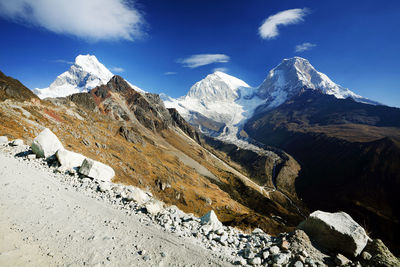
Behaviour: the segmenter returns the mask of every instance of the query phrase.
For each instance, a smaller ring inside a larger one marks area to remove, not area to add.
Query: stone
[[[283,251],[288,251],[290,246],[289,242],[285,240],[284,239],[281,243],[281,246],[280,246]]]
[[[0,136],[0,144],[7,144],[8,142],[8,137],[6,136]]]
[[[111,182],[112,178],[116,175],[113,169],[109,166],[97,161],[91,159],[85,158],[79,170],[79,173],[85,175],[94,179],[103,181],[107,181]]]
[[[29,160],[33,160],[36,159],[36,154],[28,154],[27,157]]]
[[[249,262],[250,265],[261,265],[262,261],[261,258],[257,257],[250,259]]]
[[[59,149],[63,148],[63,146],[57,137],[53,132],[47,128],[45,128],[33,141],[31,145],[32,151],[40,158],[48,158],[54,155]]]
[[[273,259],[274,263],[282,265],[287,263],[289,260],[289,255],[287,254],[282,253],[274,255]]]
[[[364,263],[361,265],[370,266],[400,266],[400,260],[393,255],[390,251],[380,239],[375,239],[369,241],[365,249],[365,251],[369,253],[372,257],[369,261],[365,262],[361,262]]]
[[[81,154],[70,151],[63,148],[62,148],[58,150],[57,149],[56,156],[60,164],[63,168],[70,169],[76,167],[81,167],[82,164],[85,159],[85,156],[81,155]]]
[[[272,246],[269,250],[269,253],[270,251],[271,255],[275,255],[279,253],[280,251],[279,247],[275,246]]]
[[[145,208],[146,210],[149,214],[156,215],[162,211],[163,209],[163,203],[160,201],[156,200],[152,200],[147,202],[146,201]]]
[[[306,220],[299,224],[298,228],[305,231],[317,244],[329,250],[341,252],[342,253],[354,257],[358,256],[365,247],[369,238],[364,229],[351,218],[348,214],[341,212],[332,213],[320,211],[316,211],[309,215],[309,216]]]
[[[255,253],[249,248],[245,248],[243,251],[243,257],[246,259],[251,259],[255,257]]]
[[[138,205],[142,205],[143,204],[150,200],[150,197],[142,190],[136,187],[131,186],[129,189],[130,192],[126,195],[126,199],[129,201],[135,201]]]
[[[351,261],[343,255],[341,254],[337,254],[334,260],[335,262],[338,266],[342,266],[346,265]]]
[[[222,228],[223,226],[221,222],[218,219],[214,211],[212,210],[210,211],[200,218],[201,221],[200,221],[202,225],[211,225],[213,230],[215,231]]]
[[[362,252],[361,256],[363,260],[368,261],[372,258],[372,255],[366,251]]]
[[[269,251],[264,251],[262,255],[263,257],[263,259],[267,259],[268,258],[270,254]]]
[[[296,261],[293,266],[294,267],[303,267],[304,266],[302,262],[300,261]]]
[[[108,182],[100,182],[98,186],[98,190],[101,192],[103,192],[103,193],[111,190],[111,184]]]
[[[11,144],[13,146],[20,146],[24,145],[24,141],[21,139],[16,139],[12,141]]]
[[[234,261],[234,265],[238,265],[245,266],[247,263],[248,262],[244,259],[240,257],[241,258],[239,258]]]

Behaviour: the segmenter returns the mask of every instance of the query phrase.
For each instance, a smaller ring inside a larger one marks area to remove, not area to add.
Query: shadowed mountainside
[[[296,189],[299,196],[307,204],[310,209],[320,209],[332,211],[341,210],[349,213],[366,227],[371,232],[371,236],[382,238],[398,254],[400,250],[400,244],[396,236],[400,235],[399,228],[400,210],[397,204],[400,200],[399,190],[400,180],[400,109],[383,106],[377,106],[359,103],[349,99],[340,99],[311,90],[303,90],[299,95],[275,109],[260,112],[247,122],[245,130],[251,138],[268,145],[276,146],[290,153],[300,164],[302,168],[296,183]]]

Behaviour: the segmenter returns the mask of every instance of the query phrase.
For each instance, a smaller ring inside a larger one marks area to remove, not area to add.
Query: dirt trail
[[[203,266],[216,265],[226,266],[230,263],[221,261],[193,240],[166,233],[150,222],[146,223],[144,217],[137,214],[131,214],[99,199],[95,199],[76,191],[73,187],[63,184],[43,170],[29,166],[21,159],[17,159],[4,154],[0,150],[0,266],[80,266],[84,265],[93,266],[179,266],[188,265]]]

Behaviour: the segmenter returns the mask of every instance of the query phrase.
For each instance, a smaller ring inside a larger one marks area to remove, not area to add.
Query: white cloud
[[[306,42],[295,46],[295,52],[303,52],[311,49],[316,46],[316,44],[308,43],[310,42]]]
[[[177,74],[177,72],[165,72],[164,75],[173,75]]]
[[[228,68],[220,67],[219,68],[215,68],[214,67],[213,72],[215,72],[217,71],[227,73],[228,72]]]
[[[111,70],[109,71],[117,73],[121,73],[125,71],[124,68],[120,67],[113,67],[109,69]]]
[[[189,57],[185,59],[179,59],[178,62],[179,63],[183,64],[185,67],[194,68],[214,63],[225,63],[229,62],[230,58],[230,57],[224,54],[197,54]]]
[[[74,62],[62,59],[58,59],[53,61],[57,63],[61,63],[65,64],[70,65],[74,64]]]
[[[302,22],[304,17],[310,12],[307,8],[299,9],[291,9],[280,12],[268,17],[262,24],[259,28],[259,35],[264,39],[273,39],[279,35],[278,28],[279,25],[285,25],[296,24]]]
[[[130,4],[129,7],[126,0],[23,0],[0,0],[0,16],[23,24],[38,26],[59,34],[63,34],[75,36],[93,41],[106,40],[119,40],[117,39],[133,40],[139,38],[144,34],[142,29],[145,21],[139,11]]]

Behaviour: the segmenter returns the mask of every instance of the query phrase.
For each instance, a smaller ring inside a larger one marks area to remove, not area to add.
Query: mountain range
[[[169,108],[176,108],[187,121],[199,128],[201,132],[238,145],[249,147],[243,140],[248,136],[242,131],[244,123],[258,111],[272,109],[291,99],[305,88],[309,90],[318,90],[328,95],[332,95],[339,99],[351,98],[356,101],[375,105],[380,103],[368,99],[356,94],[348,89],[338,85],[329,79],[327,75],[317,71],[308,60],[298,57],[285,59],[276,67],[271,70],[261,85],[255,88],[251,87],[242,80],[221,72],[214,72],[192,86],[187,94],[177,99],[162,95],[165,105]]]
[[[398,254],[400,245],[396,237],[400,234],[400,211],[396,204],[400,201],[397,189],[400,184],[400,109],[386,106],[365,98],[331,81],[328,76],[316,70],[308,60],[297,57],[285,59],[269,73],[259,87],[251,87],[246,82],[222,72],[214,72],[193,85],[185,96],[175,99],[165,95],[150,94],[132,85],[120,76],[113,76],[93,55],[78,56],[69,70],[59,76],[48,89],[35,89],[42,101],[15,79],[2,75],[0,82],[0,95],[3,102],[0,131],[30,139],[40,127],[39,123],[51,128],[75,150],[80,151],[82,143],[86,145],[89,156],[101,161],[106,161],[115,168],[119,182],[149,188],[157,197],[186,211],[199,214],[212,207],[224,223],[245,228],[260,227],[272,234],[295,226],[311,210],[346,211],[371,232],[371,236],[381,238]]]

